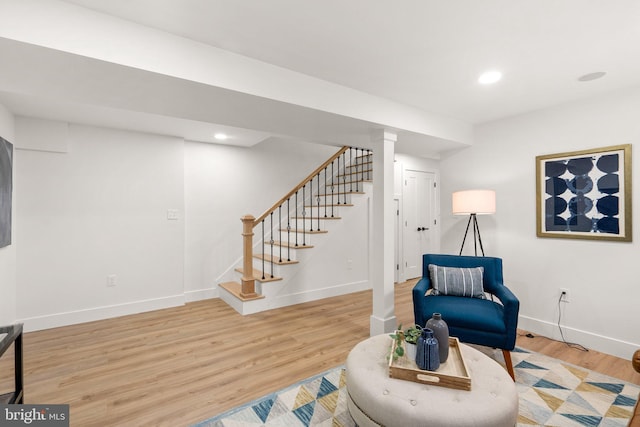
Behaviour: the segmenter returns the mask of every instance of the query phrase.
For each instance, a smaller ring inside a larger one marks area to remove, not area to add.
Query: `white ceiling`
[[[19,3],[4,3],[31,16],[45,9],[37,5],[76,5],[271,64],[444,117],[474,125],[640,85],[640,1],[634,0],[458,0],[452,1],[430,0],[266,0],[23,0]],[[229,143],[249,146],[270,136],[285,136],[358,145],[376,123],[268,100],[189,82],[31,44],[13,41],[9,38],[0,40],[3,64],[0,70],[0,102],[17,114],[166,134],[202,141],[210,140],[213,131],[226,130],[237,137]],[[448,140],[405,132],[400,146],[410,152],[433,156],[440,152],[465,145]],[[505,77],[493,86],[481,86],[476,81],[479,74],[488,69],[500,69]],[[605,78],[579,83],[578,76],[599,71],[607,72]],[[171,102],[180,93],[182,103]]]
[[[640,2],[636,0],[459,0],[453,1],[431,0],[333,0],[311,1],[289,0],[67,0],[72,3],[189,38],[269,63],[419,108],[477,124],[640,84]],[[493,67],[504,72],[503,81],[487,88],[476,83],[477,75]],[[585,83],[576,81],[579,76],[596,71],[608,72],[603,79]]]

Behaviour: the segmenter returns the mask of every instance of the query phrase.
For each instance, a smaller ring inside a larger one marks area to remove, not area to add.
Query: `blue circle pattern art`
[[[620,190],[619,171],[619,154],[609,154],[596,157],[584,157],[545,162],[545,231],[581,232],[586,233],[619,233],[619,194]]]

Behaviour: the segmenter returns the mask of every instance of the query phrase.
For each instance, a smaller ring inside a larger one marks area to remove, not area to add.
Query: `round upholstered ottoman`
[[[518,414],[518,397],[515,384],[505,369],[492,359],[469,346],[463,344],[459,345],[471,379],[471,391],[459,390],[390,378],[388,370],[388,356],[392,338],[385,334],[372,337],[360,343],[354,347],[347,358],[346,371],[349,410],[355,422],[361,427],[384,425],[388,427],[461,426],[485,426],[490,427],[515,426]]]

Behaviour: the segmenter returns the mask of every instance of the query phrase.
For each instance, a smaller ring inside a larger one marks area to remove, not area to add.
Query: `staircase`
[[[220,297],[241,314],[250,314],[286,305],[275,299],[285,286],[296,286],[286,282],[305,264],[313,261],[314,243],[322,244],[325,237],[343,218],[354,214],[352,209],[365,199],[367,192],[371,192],[372,170],[372,151],[353,147],[342,147],[339,151],[321,165],[270,208],[257,218],[247,214],[241,218],[243,225],[243,256],[241,262],[233,269],[234,279],[219,284]]]

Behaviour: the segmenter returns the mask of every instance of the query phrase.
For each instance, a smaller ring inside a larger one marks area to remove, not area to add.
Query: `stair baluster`
[[[298,194],[299,190],[298,189],[295,193],[295,219],[296,219],[295,223],[296,227],[295,232],[295,246],[298,247],[298,228],[297,224],[298,212]]]
[[[317,204],[317,216],[316,220],[317,226],[317,231],[320,231],[320,174],[319,172],[317,176],[316,174],[317,182],[317,193],[316,198],[314,201],[312,197],[312,203],[315,201]],[[313,232],[313,228],[312,226],[312,230]]]
[[[358,170],[358,164],[359,160],[358,155],[358,149],[356,146],[355,151],[355,164],[351,165],[350,172],[353,175],[355,175],[356,191],[356,192],[360,191],[359,187]],[[355,168],[355,171],[353,171],[353,168]]]
[[[355,183],[355,190],[356,192],[360,191],[359,187],[358,174],[357,165],[358,163],[357,150],[356,148],[355,163],[356,167],[355,172],[351,172],[351,176]]]
[[[309,202],[308,202],[310,218],[310,231],[313,231],[313,225],[312,227],[313,219],[313,177],[309,182],[310,187],[309,196]]]
[[[291,234],[290,213],[290,198],[288,198],[287,201],[287,261],[291,261],[290,255],[291,245],[290,234]]]
[[[341,157],[343,158],[342,180],[343,184],[343,192],[342,190],[343,196],[343,202],[346,206],[347,202],[347,195],[346,178],[346,174],[345,176],[346,170],[346,155],[344,152]]]
[[[303,242],[303,246],[306,246],[306,234],[305,230],[306,224],[306,210],[304,206],[306,199],[305,191],[306,189],[306,184],[301,188],[303,189],[302,206],[303,209],[302,214],[302,228]]]
[[[324,170],[324,212],[324,217],[327,218],[327,202],[328,204],[327,195],[327,167],[325,167]]]
[[[362,186],[364,186],[364,168],[363,170],[364,164],[364,158],[363,153],[364,155],[364,150],[362,150],[362,154],[359,158],[361,159],[360,163],[356,166],[356,176],[360,171],[360,181]],[[358,148],[356,148],[356,155],[358,152]]]
[[[279,242],[282,242],[282,233],[281,226],[282,222],[281,215],[282,206],[281,204],[278,208],[279,217],[278,221],[278,225],[277,225],[279,237]],[[279,262],[282,262],[282,244],[280,244],[279,247]]]
[[[340,195],[340,176],[339,178],[340,170],[340,160],[342,156],[342,154],[338,157],[337,162],[337,174],[336,179],[338,183],[337,188],[337,196],[338,201],[337,204],[339,205],[341,204]]]
[[[331,163],[331,216],[333,219],[334,215],[334,191],[335,187],[334,182],[334,168],[335,158]]]
[[[265,238],[264,225],[264,221],[263,219],[261,223],[262,225],[262,259],[262,263],[261,261],[262,267],[262,278],[264,281],[265,277],[265,260],[264,256],[265,252]]]
[[[274,248],[273,227],[273,210],[270,214],[270,224],[271,228],[270,237],[270,260],[271,274],[271,278],[275,277],[274,276],[274,260],[273,262],[274,256],[274,252],[273,254]]]
[[[350,168],[353,164],[353,151],[351,147],[349,149],[350,162],[349,164]],[[353,182],[351,173],[349,171],[349,178],[350,188],[350,192],[353,192]],[[347,169],[345,166],[345,176],[347,173]]]

